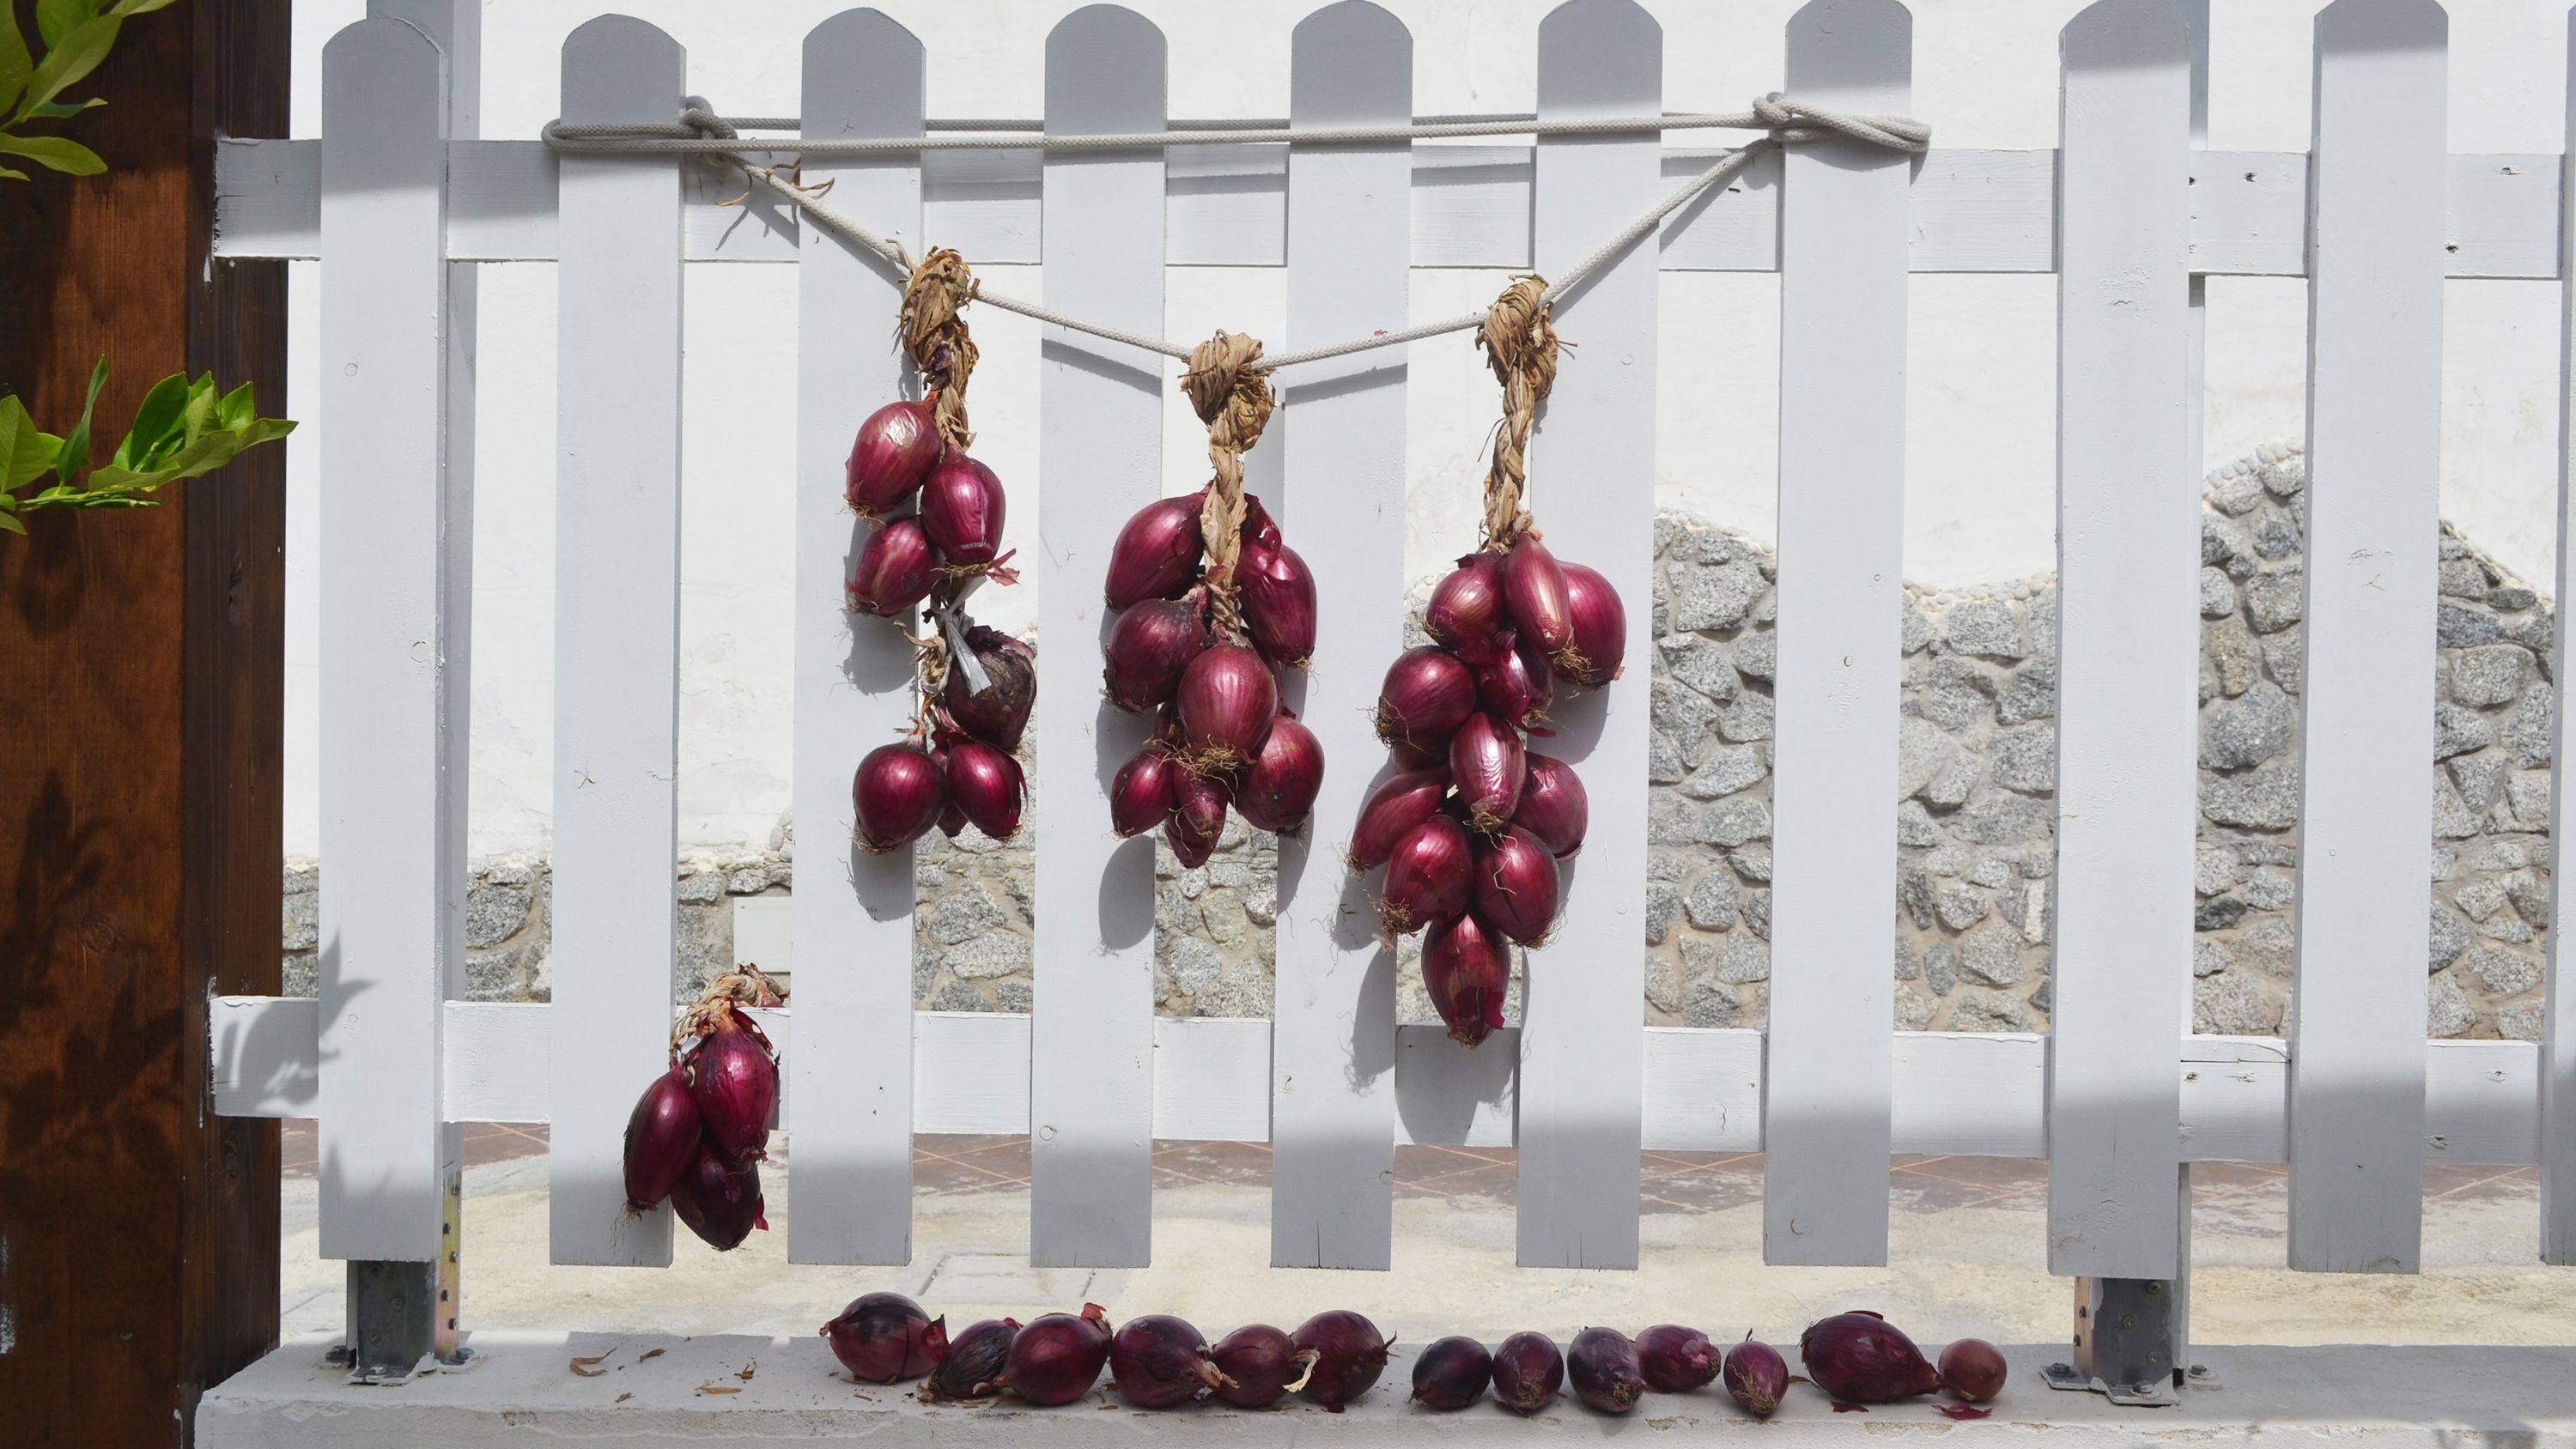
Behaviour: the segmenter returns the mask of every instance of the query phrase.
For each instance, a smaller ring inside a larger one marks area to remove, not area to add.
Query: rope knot
[[[1504,414],[1497,430],[1487,481],[1484,535],[1486,548],[1503,548],[1528,522],[1520,504],[1526,477],[1526,449],[1537,409],[1552,389],[1560,343],[1554,331],[1545,278],[1529,275],[1516,278],[1488,309],[1477,331],[1477,342],[1504,391]]]
[[[1241,529],[1246,513],[1241,455],[1256,444],[1272,412],[1275,400],[1264,371],[1256,367],[1264,349],[1258,338],[1220,331],[1192,351],[1180,384],[1208,430],[1213,476],[1202,503],[1200,523],[1203,544],[1210,559],[1204,575],[1217,624],[1229,634],[1240,637],[1241,624],[1233,579],[1240,548]]]
[[[1772,132],[1775,140],[1785,139],[1780,134],[1795,124],[1800,118],[1799,109],[1787,103],[1784,93],[1775,91],[1756,98],[1751,105],[1752,115],[1762,126]]]
[[[932,250],[908,276],[898,318],[899,338],[925,383],[942,438],[961,451],[972,443],[965,407],[966,386],[979,354],[961,314],[963,307],[977,296],[979,284],[959,252],[947,247]]]

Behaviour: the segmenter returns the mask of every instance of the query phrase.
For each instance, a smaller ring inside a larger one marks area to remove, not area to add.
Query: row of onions
[[[820,1330],[838,1361],[859,1383],[919,1382],[924,1401],[1015,1400],[1052,1408],[1090,1395],[1105,1370],[1118,1399],[1137,1409],[1175,1408],[1210,1400],[1238,1408],[1265,1408],[1294,1393],[1335,1412],[1372,1390],[1386,1367],[1390,1342],[1363,1314],[1344,1309],[1320,1312],[1289,1333],[1267,1324],[1246,1325],[1211,1343],[1191,1323],[1171,1315],[1145,1315],[1113,1327],[1098,1304],[1032,1319],[983,1319],[954,1334],[904,1294],[881,1292],[861,1296]],[[1874,1313],[1852,1312],[1821,1319],[1800,1337],[1804,1376],[1792,1375],[1778,1351],[1751,1337],[1723,1350],[1697,1328],[1658,1324],[1632,1338],[1612,1328],[1586,1328],[1563,1350],[1544,1333],[1516,1332],[1491,1351],[1477,1339],[1454,1335],[1433,1341],[1414,1359],[1410,1402],[1438,1412],[1465,1409],[1486,1398],[1525,1416],[1546,1408],[1569,1383],[1578,1401],[1604,1414],[1628,1414],[1646,1393],[1689,1394],[1718,1382],[1742,1409],[1760,1419],[1774,1414],[1794,1383],[1812,1383],[1841,1410],[1947,1391],[1958,1401],[1940,1410],[1954,1418],[1981,1418],[2006,1381],[2003,1355],[1984,1339],[1962,1339],[1946,1347],[1936,1367],[1903,1333]]]
[[[960,313],[976,285],[958,252],[932,251],[908,279],[900,317],[901,339],[924,386],[923,400],[889,402],[862,423],[845,467],[845,502],[873,527],[848,576],[845,596],[852,611],[899,621],[918,616],[928,628],[913,643],[918,708],[903,738],[870,751],[858,768],[852,791],[859,844],[874,854],[904,848],[936,826],[953,839],[968,823],[998,841],[1017,833],[1027,790],[1016,755],[1034,698],[1035,656],[1028,644],[968,620],[962,603],[987,578],[1006,586],[1017,581],[1001,546],[1008,500],[996,474],[971,456],[964,397],[978,353]]]

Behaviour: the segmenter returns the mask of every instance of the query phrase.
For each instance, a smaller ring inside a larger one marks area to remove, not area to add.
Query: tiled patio
[[[1974,1207],[2039,1210],[2045,1207],[2047,1165],[2037,1160],[1958,1157],[1906,1157],[1893,1163],[1895,1209],[1927,1214]],[[1642,1153],[1643,1207],[1648,1214],[1715,1212],[1755,1203],[1761,1197],[1761,1154]],[[926,1194],[961,1194],[1026,1188],[1032,1155],[1026,1136],[938,1136],[918,1139],[915,1156],[916,1189]],[[1400,1198],[1449,1198],[1508,1204],[1515,1190],[1514,1154],[1510,1148],[1403,1147],[1395,1151],[1396,1192]],[[1154,1155],[1156,1186],[1173,1187],[1196,1183],[1268,1186],[1271,1156],[1266,1144],[1176,1141],[1159,1143]],[[2285,1191],[2286,1169],[2266,1165],[2204,1164],[2195,1170],[2195,1205],[2203,1209],[2250,1208],[2279,1200]],[[2432,1165],[2426,1168],[2427,1200],[2520,1199],[2538,1194],[2536,1169]],[[547,1147],[546,1127],[475,1123],[464,1130],[464,1160],[469,1167],[541,1154]],[[308,1179],[317,1175],[314,1124],[297,1120],[282,1124],[282,1163],[287,1179]]]

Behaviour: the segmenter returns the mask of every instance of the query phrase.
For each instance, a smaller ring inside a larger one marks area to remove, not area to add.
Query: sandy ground
[[[1761,1262],[1759,1203],[1646,1216],[1639,1272],[1518,1269],[1513,1262],[1509,1203],[1475,1196],[1398,1199],[1390,1273],[1268,1268],[1268,1191],[1225,1182],[1166,1186],[1155,1194],[1154,1266],[1139,1270],[1039,1270],[1028,1267],[1026,1188],[924,1194],[915,1217],[916,1260],[899,1270],[790,1266],[780,1230],[719,1256],[682,1231],[668,1271],[550,1266],[547,1262],[547,1159],[534,1155],[467,1169],[461,1296],[466,1327],[791,1335],[811,1332],[855,1294],[883,1288],[910,1293],[953,1322],[1100,1302],[1114,1320],[1148,1312],[1180,1313],[1214,1336],[1248,1320],[1291,1326],[1322,1307],[1356,1307],[1410,1342],[1457,1331],[1491,1338],[1530,1327],[1564,1338],[1585,1324],[1691,1323],[1720,1338],[1753,1331],[1779,1342],[1816,1317],[1846,1308],[1874,1307],[1930,1343],[1971,1334],[2009,1343],[2063,1340],[2071,1322],[2071,1287],[2044,1269],[2044,1215],[2029,1192],[1978,1205],[1898,1208],[1887,1269],[1779,1268]],[[2536,1263],[2537,1188],[2520,1180],[2428,1202],[2421,1275],[2369,1277],[2291,1273],[2284,1265],[2285,1199],[2277,1187],[2233,1190],[2196,1211],[2192,1336],[2201,1343],[2576,1344],[2576,1271]],[[317,1258],[315,1182],[284,1183],[284,1331],[340,1327],[342,1265]],[[764,1174],[773,1229],[792,1218],[792,1170]]]

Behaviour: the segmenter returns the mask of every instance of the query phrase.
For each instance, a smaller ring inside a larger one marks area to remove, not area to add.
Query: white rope
[[[1557,302],[1691,201],[1738,175],[1766,150],[1841,136],[1909,154],[1928,150],[1930,127],[1906,117],[1848,116],[1803,105],[1775,93],[1758,99],[1749,113],[1540,121],[1525,115],[1420,118],[1409,125],[1297,129],[1252,122],[1188,122],[1189,129],[1099,135],[985,134],[1023,128],[1025,123],[975,120],[933,122],[936,127],[973,134],[903,138],[755,141],[740,137],[739,129],[791,129],[795,117],[725,118],[693,103],[676,123],[547,125],[543,138],[557,153],[597,155],[701,155],[724,159],[743,171],[752,185],[791,205],[828,231],[909,274],[915,262],[899,241],[879,235],[811,190],[745,158],[748,153],[796,152],[804,157],[901,154],[948,149],[1116,150],[1199,144],[1309,143],[1358,144],[1501,134],[1598,135],[1699,128],[1766,129],[1769,135],[1723,156],[1550,281],[1542,303]],[[978,286],[974,300],[1045,323],[1186,362],[1195,347],[1078,318]],[[1263,359],[1259,370],[1266,372],[1475,328],[1486,318],[1482,311]]]

